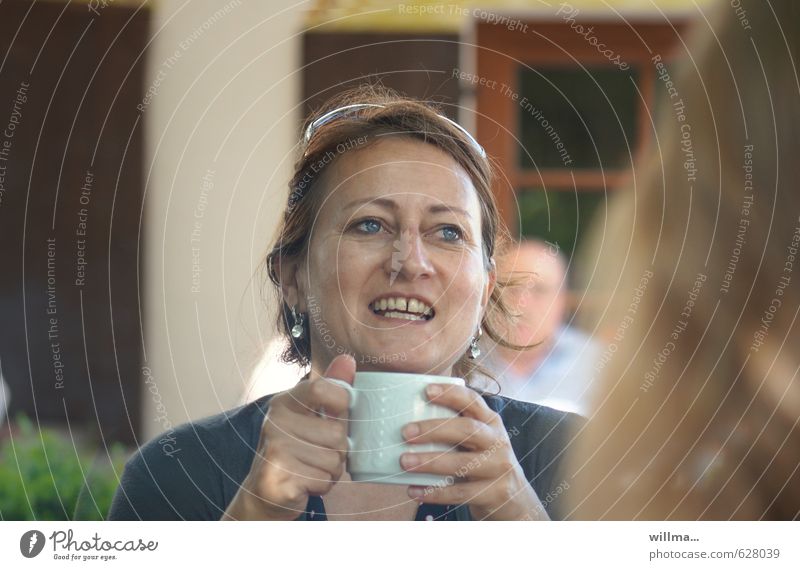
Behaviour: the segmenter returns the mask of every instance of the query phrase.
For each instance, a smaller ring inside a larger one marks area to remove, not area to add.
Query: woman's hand
[[[448,486],[409,486],[409,495],[414,499],[433,504],[468,504],[472,518],[482,520],[547,520],[548,516],[517,460],[501,417],[489,407],[478,393],[463,386],[444,384],[430,384],[426,392],[430,402],[456,410],[460,415],[454,418],[419,421],[407,424],[402,431],[407,443],[438,443],[450,445],[453,450],[445,452],[405,453],[401,458],[401,464],[406,471],[448,475]]]
[[[343,474],[347,449],[347,424],[349,396],[345,389],[312,374],[311,379],[298,383],[293,389],[272,396],[261,432],[258,447],[249,473],[223,516],[223,520],[294,520],[305,510],[309,495],[323,495],[329,492]],[[325,372],[325,377],[336,378],[352,384],[355,372],[355,360],[345,354],[334,359]],[[321,410],[329,417],[322,417]]]

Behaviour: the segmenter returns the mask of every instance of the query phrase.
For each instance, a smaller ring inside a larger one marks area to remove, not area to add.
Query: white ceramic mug
[[[401,433],[403,427],[410,422],[444,418],[453,418],[458,415],[456,411],[430,402],[425,394],[425,388],[432,383],[465,385],[462,378],[418,374],[387,372],[357,372],[353,386],[340,380],[330,378],[326,379],[345,388],[350,394],[347,469],[353,481],[409,485],[444,485],[447,476],[404,471],[400,464],[400,456],[407,452],[446,452],[451,448],[446,444],[407,444]]]

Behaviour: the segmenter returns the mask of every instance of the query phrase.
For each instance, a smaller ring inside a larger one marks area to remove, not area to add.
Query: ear
[[[290,307],[297,307],[298,311],[303,312],[307,312],[307,282],[304,277],[306,277],[302,270],[303,265],[301,259],[288,259],[278,258],[277,263],[277,272],[281,288],[282,300]]]

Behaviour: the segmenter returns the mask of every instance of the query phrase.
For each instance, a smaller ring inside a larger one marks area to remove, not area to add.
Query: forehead
[[[524,245],[516,250],[504,256],[500,263],[503,272],[535,272],[539,279],[549,282],[557,283],[564,279],[565,268],[560,257],[543,245],[537,244],[533,245]]]
[[[444,203],[459,207],[472,213],[475,220],[479,219],[480,204],[476,190],[468,174],[449,154],[433,145],[401,136],[388,136],[361,149],[348,151],[336,158],[323,173],[324,185],[330,194],[327,201],[331,205],[341,206],[352,201],[374,197],[388,197],[400,203],[418,203],[428,205]]]

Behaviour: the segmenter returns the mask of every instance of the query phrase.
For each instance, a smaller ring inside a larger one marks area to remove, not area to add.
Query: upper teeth
[[[431,307],[422,302],[417,299],[400,297],[383,298],[379,301],[374,301],[371,305],[372,310],[379,310],[383,311],[390,310],[396,310],[425,315],[431,315]]]

